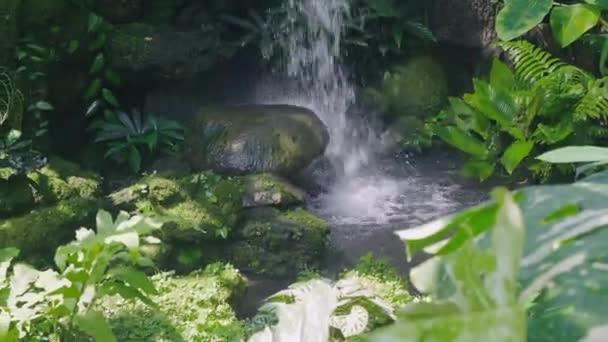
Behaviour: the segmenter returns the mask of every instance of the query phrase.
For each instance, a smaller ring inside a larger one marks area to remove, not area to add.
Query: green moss
[[[287,206],[302,203],[305,197],[304,191],[291,184],[282,178],[269,173],[264,173],[244,177],[245,186],[244,203],[244,207],[279,206]]]
[[[119,341],[154,341],[159,342],[200,341],[229,342],[242,340],[242,328],[231,306],[243,293],[247,281],[232,266],[223,264],[212,264],[203,271],[196,272],[184,277],[177,277],[170,273],[164,273],[153,276],[152,280],[159,293],[151,298],[157,307],[148,306],[139,302],[126,301],[116,297],[107,297],[102,299],[98,306],[108,319]]]
[[[149,193],[148,198],[157,204],[170,204],[178,202],[182,200],[186,197],[180,185],[177,181],[171,179],[155,176],[143,180],[140,184],[142,183],[147,185]]]
[[[19,248],[24,256],[32,254],[44,254],[54,251],[56,247],[73,239],[75,231],[83,224],[88,224],[90,219],[98,209],[97,201],[80,198],[76,197],[59,203],[53,206],[33,210],[26,214],[0,221],[0,248],[9,247]]]
[[[328,226],[326,222],[303,209],[297,209],[284,212],[271,208],[249,209],[239,232],[239,240],[230,247],[230,257],[233,263],[238,267],[258,273],[276,277],[294,276],[299,272],[320,267],[327,245]]]
[[[186,242],[191,243],[222,238],[226,238],[239,219],[242,207],[242,200],[243,186],[239,179],[222,177],[209,173],[201,173],[178,179],[158,176],[151,176],[143,179],[134,187],[138,189],[143,185],[147,190],[146,192],[139,192],[132,197],[136,200],[136,207],[143,213],[160,216],[168,221],[163,227],[163,239],[173,242]]]
[[[448,87],[447,78],[442,66],[433,58],[429,56],[420,56],[411,59],[403,65],[394,68],[392,72],[387,74],[380,89],[368,89],[368,95],[386,111],[393,115],[400,116],[411,116],[426,117],[437,114],[446,102],[448,94]]]
[[[0,180],[0,217],[5,217],[7,216],[21,213],[33,207],[35,203],[29,183],[26,179],[18,178],[14,178],[9,181],[4,180]]]
[[[51,204],[77,196],[86,199],[92,199],[100,196],[101,186],[101,178],[92,172],[83,171],[77,164],[60,159],[55,157],[51,159],[50,163],[39,171],[27,175],[36,185],[37,196],[41,197],[42,204]]]

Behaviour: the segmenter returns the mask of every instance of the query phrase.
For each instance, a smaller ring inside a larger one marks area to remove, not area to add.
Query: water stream
[[[363,117],[357,115],[355,89],[340,61],[344,20],[349,16],[349,0],[289,0],[286,5],[287,29],[276,33],[274,51],[281,56],[282,67],[289,82],[279,82],[275,79],[260,84],[257,88],[256,101],[260,103],[284,103],[302,106],[312,109],[326,125],[330,133],[330,141],[326,154],[336,176],[324,192],[311,200],[309,207],[332,222],[332,239],[339,252],[346,255],[337,259],[336,267],[348,266],[368,251],[403,259],[403,245],[394,238],[392,231],[421,223],[479,200],[479,196],[472,194],[454,183],[454,178],[449,175],[455,169],[446,157],[422,161],[382,157],[382,146],[381,133],[373,129],[374,125]]]

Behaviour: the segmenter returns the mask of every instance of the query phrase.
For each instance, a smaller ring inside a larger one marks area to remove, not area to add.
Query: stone
[[[57,157],[51,157],[48,164],[40,170],[28,174],[28,177],[34,185],[35,191],[40,203],[44,205],[54,204],[60,201],[69,199],[75,197],[79,197],[85,199],[91,199],[98,198],[101,193],[101,185],[102,181],[101,177],[92,172],[83,170],[76,164]]]
[[[303,203],[306,194],[303,190],[290,183],[282,177],[277,176],[267,173],[246,176],[244,181],[245,185],[245,192],[243,196],[243,208],[249,208],[271,206],[289,206]]]
[[[82,225],[88,226],[93,222],[93,218],[99,207],[99,201],[75,197],[50,206],[34,209],[25,214],[0,221],[0,248],[13,247],[20,249],[22,257],[37,256],[51,256],[57,247],[74,239],[76,230]]]
[[[411,58],[403,64],[393,68],[391,72],[387,73],[380,88],[366,90],[370,98],[380,106],[383,111],[397,117],[404,116],[428,117],[437,114],[447,102],[449,88],[447,77],[442,65],[432,57],[423,55]]]
[[[202,109],[187,127],[185,154],[186,158],[194,169],[210,169],[220,174],[233,175],[242,175],[268,172],[283,175],[289,175],[306,167],[317,157],[323,154],[329,140],[329,135],[325,126],[312,111],[299,107],[284,105],[243,105]]]
[[[273,277],[288,277],[293,276],[302,271],[320,267],[326,251],[329,226],[327,222],[302,208],[283,211],[273,208],[248,209],[244,216],[243,223],[239,229],[237,239],[228,249],[229,259],[234,265],[240,269]]]
[[[185,79],[190,78],[201,72],[208,70],[215,65],[219,58],[220,42],[218,38],[202,31],[177,31],[166,28],[160,29],[153,26],[139,23],[117,25],[110,35],[107,45],[107,54],[111,65],[120,71],[127,72],[140,73],[145,76],[144,79]]]
[[[500,2],[491,0],[436,0],[434,3],[434,9],[431,16],[431,28],[437,39],[441,42],[471,48],[487,48],[496,40],[495,21]]]
[[[8,180],[0,180],[0,218],[22,213],[34,207],[35,202],[30,185],[27,179],[21,178],[20,177]]]
[[[129,211],[137,210],[148,215],[161,217],[165,222],[161,230],[159,238],[168,244],[195,243],[212,240],[221,240],[228,237],[239,219],[241,215],[243,187],[240,180],[216,175],[209,173],[201,173],[179,178],[167,176],[154,175],[145,177],[133,185],[115,192],[108,196],[113,206]]]
[[[96,13],[104,17],[105,19],[114,24],[123,24],[133,22],[139,19],[143,14],[144,6],[144,0],[95,0],[92,7]]]

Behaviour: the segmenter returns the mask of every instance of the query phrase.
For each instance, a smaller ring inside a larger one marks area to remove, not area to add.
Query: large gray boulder
[[[496,39],[495,26],[495,19],[498,7],[500,2],[492,0],[435,0],[432,16],[432,30],[439,41],[459,46],[474,48],[487,48]]]
[[[205,109],[198,113],[187,127],[186,146],[186,156],[193,168],[200,169],[210,169],[220,174],[233,175],[241,175],[268,172],[284,175],[299,171],[307,166],[317,157],[323,154],[329,140],[327,129],[311,110],[299,107],[284,105],[246,105],[211,108]]]
[[[119,70],[129,72],[142,72],[147,78],[164,79],[184,79],[191,78],[201,72],[206,71],[213,67],[220,57],[230,55],[232,51],[227,51],[218,35],[201,30],[187,31],[179,31],[168,29],[160,29],[153,26],[139,23],[116,26],[109,39],[107,47],[108,54],[111,65]]]

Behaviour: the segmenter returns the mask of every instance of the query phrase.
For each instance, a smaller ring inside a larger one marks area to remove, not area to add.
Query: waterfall
[[[349,16],[349,0],[287,0],[284,5],[280,25],[275,25],[270,49],[262,52],[268,56],[280,56],[281,67],[288,81],[272,79],[269,83],[261,82],[256,89],[255,100],[259,103],[273,104],[280,103],[302,106],[312,109],[326,125],[330,134],[330,141],[325,155],[336,170],[337,178],[328,191],[314,200],[311,205],[320,213],[339,225],[354,226],[384,224],[410,218],[413,211],[428,216],[428,208],[419,197],[433,201],[436,205],[449,206],[450,202],[434,184],[420,184],[417,179],[404,171],[399,171],[397,176],[385,170],[387,162],[376,157],[381,144],[379,136],[371,125],[348,113],[356,101],[355,89],[344,69],[340,64],[341,48],[345,21]]]
[[[344,24],[349,15],[349,0],[287,0],[284,6],[284,29],[274,35],[275,41],[270,54],[279,54],[282,64],[282,68],[290,79],[295,80],[297,84],[286,94],[277,95],[277,89],[273,89],[271,98],[266,91],[264,102],[280,102],[303,106],[312,109],[327,126],[331,137],[326,155],[341,176],[346,177],[354,176],[369,163],[372,155],[369,138],[373,136],[365,125],[355,125],[348,117],[349,108],[355,103],[355,90],[339,62]]]

